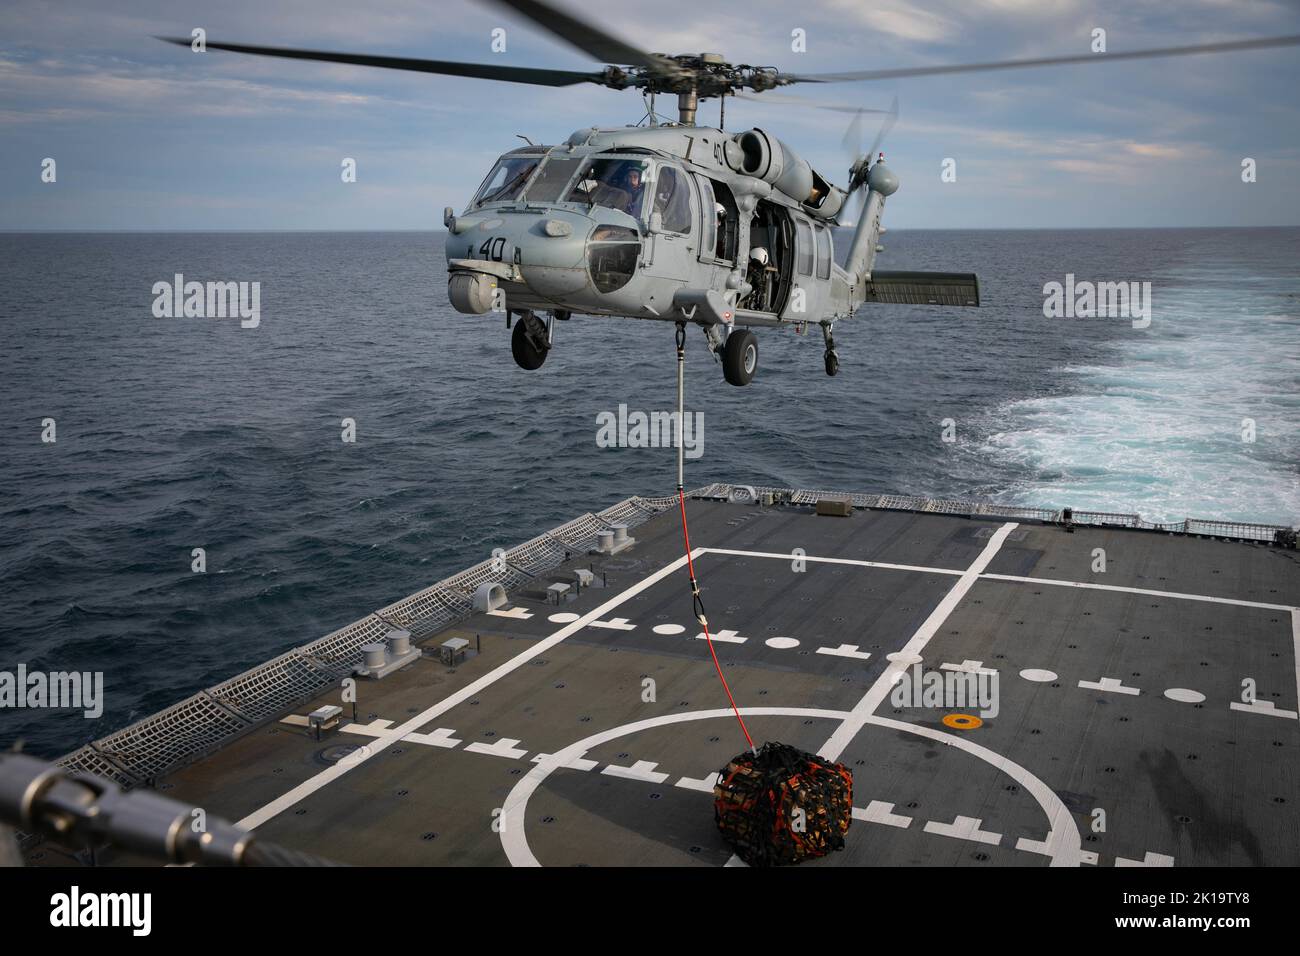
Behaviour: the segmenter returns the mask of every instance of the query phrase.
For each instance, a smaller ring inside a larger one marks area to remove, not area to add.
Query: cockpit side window
[[[691,213],[689,187],[686,177],[678,170],[670,166],[661,166],[655,190],[654,212],[661,214],[663,229],[668,232],[686,234],[691,232]]]
[[[476,206],[490,202],[512,201],[518,197],[540,162],[537,156],[505,156],[498,160],[497,164],[484,182],[471,205]]]
[[[567,197],[567,201],[589,205],[598,205],[628,213],[634,218],[639,218],[643,205],[647,164],[644,160],[597,157],[586,162]]]

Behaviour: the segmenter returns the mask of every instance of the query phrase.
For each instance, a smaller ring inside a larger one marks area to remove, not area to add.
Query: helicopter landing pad
[[[688,508],[695,563],[717,655],[754,742],[778,740],[842,762],[853,771],[854,819],[843,851],[806,865],[1147,866],[1300,864],[1300,663],[1300,569],[1295,554],[1268,546],[1112,528],[1060,526],[898,511],[856,510],[847,517],[817,516],[812,508],[691,500]],[[635,544],[613,556],[577,555],[490,613],[478,613],[421,642],[426,655],[379,681],[360,680],[357,714],[318,741],[305,715],[340,698],[337,687],[157,782],[167,795],[255,829],[268,840],[347,864],[737,866],[714,824],[711,790],[715,773],[746,746],[692,612],[679,515],[671,509],[634,529]],[[992,707],[897,698],[896,684],[923,672],[977,676],[996,691]],[[590,568],[595,580],[576,594],[546,588],[576,568]],[[439,645],[459,636],[469,652],[452,666],[438,658]]]

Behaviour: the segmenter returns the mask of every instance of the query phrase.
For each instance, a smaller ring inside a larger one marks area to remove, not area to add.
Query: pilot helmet
[[[769,258],[767,250],[762,247],[753,247],[750,251],[750,260],[756,260],[760,265],[765,266],[768,264]]]

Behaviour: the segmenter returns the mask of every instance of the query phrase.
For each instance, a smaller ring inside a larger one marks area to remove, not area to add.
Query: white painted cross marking
[[[863,652],[859,651],[859,645],[849,644],[840,644],[837,648],[832,648],[827,646],[819,647],[815,653],[864,660],[868,659],[872,656],[870,652]]]
[[[732,630],[724,629],[711,634],[712,640],[716,642],[733,643],[740,644],[744,643],[749,639],[738,636],[738,632]],[[705,632],[701,632],[696,635],[696,640],[706,640]]]
[[[407,735],[404,740],[427,745],[451,749],[459,745],[463,741],[453,737],[454,730],[447,728],[438,728],[430,733],[412,733]]]
[[[530,619],[534,615],[522,607],[510,607],[512,608],[490,610],[486,612],[489,615],[512,619],[523,620]]]
[[[464,751],[514,759],[525,757],[528,752],[522,749],[516,749],[515,746],[521,742],[517,739],[501,738],[491,744],[478,742],[467,745]]]
[[[948,663],[944,663],[940,665],[940,669],[944,670],[976,674],[992,675],[997,673],[996,669],[983,667],[983,661],[966,659],[959,665]]]
[[[854,819],[904,829],[910,826],[913,818],[893,813],[894,803],[872,800],[865,809],[853,808],[852,815]]]
[[[982,819],[958,815],[950,825],[933,821],[927,822],[924,827],[925,832],[960,839],[992,845],[998,845],[1002,838],[1002,834],[982,830],[980,826]]]
[[[1287,719],[1297,719],[1297,712],[1277,708],[1272,701],[1257,700],[1251,704],[1247,704],[1235,701],[1230,704],[1231,710],[1277,717]]]
[[[703,778],[696,778],[682,777],[674,785],[683,788],[712,794],[713,790],[719,779],[719,774],[716,771]]]
[[[606,766],[601,772],[606,775],[652,783],[661,783],[667,779],[669,774],[654,771],[658,763],[638,760],[630,768],[613,765]]]
[[[1078,687],[1088,689],[1132,695],[1140,695],[1140,689],[1124,686],[1121,679],[1103,677],[1098,682],[1078,681]]]
[[[585,772],[594,769],[598,766],[598,762],[580,757],[576,757],[562,765],[568,769],[572,769]],[[530,760],[533,763],[539,763],[551,756],[550,754],[540,753]]]
[[[630,624],[625,618],[616,617],[606,621],[602,621],[598,620],[590,622],[589,627],[629,631],[635,629],[635,625]]]

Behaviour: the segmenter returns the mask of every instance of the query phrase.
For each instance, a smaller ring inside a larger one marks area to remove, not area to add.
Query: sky
[[[205,29],[209,40],[585,70],[602,64],[489,0],[222,0],[6,0],[0,11],[0,230],[316,230],[441,229],[444,205],[462,209],[497,155],[521,141],[562,142],[576,128],[635,124],[645,112],[639,94],[587,85],[560,89],[183,49],[151,38]],[[1049,228],[1300,225],[1300,46],[1273,50],[865,83],[809,85],[788,90],[821,102],[881,109],[897,94],[900,118],[883,147],[903,186],[888,204],[890,228]],[[831,72],[1090,52],[1094,29],[1104,29],[1109,52],[1300,33],[1298,0],[800,0],[603,0],[598,4],[556,3],[591,11],[602,28],[656,53],[719,52],[732,62],[771,65],[793,72]],[[834,183],[846,181],[845,114],[784,103],[728,101],[727,129],[761,126],[784,140]],[[702,104],[700,123],[717,123],[717,100]],[[356,160],[356,183],[342,182],[343,159]],[[1242,160],[1255,160],[1256,182],[1242,182]],[[56,182],[42,182],[42,163],[54,158]],[[492,51],[493,30],[505,29],[506,51]],[[795,29],[805,31],[806,52],[791,49]],[[949,158],[957,181],[941,181]]]

